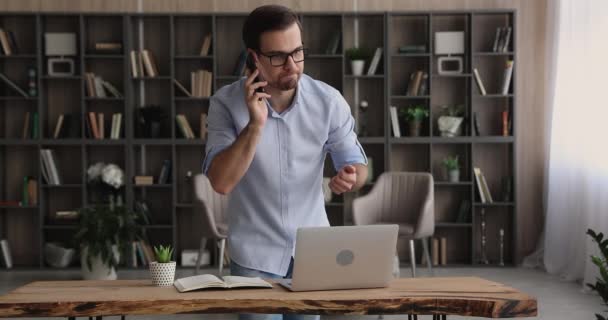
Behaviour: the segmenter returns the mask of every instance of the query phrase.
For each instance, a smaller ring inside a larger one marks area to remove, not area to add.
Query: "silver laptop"
[[[369,225],[362,226],[319,227],[299,228],[297,233],[293,272],[292,279],[281,279],[276,282],[293,291],[303,291],[366,288],[386,287],[392,278],[392,266],[397,244],[398,225]]]

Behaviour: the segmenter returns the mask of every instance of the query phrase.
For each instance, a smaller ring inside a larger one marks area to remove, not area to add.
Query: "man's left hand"
[[[339,171],[337,175],[332,178],[329,184],[330,189],[337,194],[341,194],[345,192],[351,191],[357,180],[357,172],[355,167],[351,165],[346,165]]]

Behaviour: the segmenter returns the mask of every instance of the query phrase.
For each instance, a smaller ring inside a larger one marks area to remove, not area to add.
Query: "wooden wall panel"
[[[517,161],[518,235],[518,248],[517,261],[534,249],[543,223],[542,195],[545,154],[545,119],[547,115],[545,108],[545,63],[544,59],[545,45],[546,21],[545,12],[547,0],[453,0],[449,1],[435,0],[334,0],[279,0],[275,1],[253,0],[240,1],[236,0],[178,0],[174,1],[158,0],[140,0],[144,12],[185,12],[192,13],[225,12],[247,12],[260,5],[268,3],[276,3],[286,5],[297,11],[356,11],[428,10],[513,9],[518,11],[517,41],[518,45],[516,70],[517,109],[516,121],[518,133]],[[138,0],[5,0],[0,3],[0,11],[71,11],[136,12],[138,8]]]

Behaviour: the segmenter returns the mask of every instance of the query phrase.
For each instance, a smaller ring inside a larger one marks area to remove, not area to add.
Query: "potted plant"
[[[124,171],[117,165],[112,163],[108,164],[102,162],[98,162],[88,167],[87,172],[87,182],[93,192],[91,192],[91,202],[102,203],[108,203],[111,205],[118,204],[118,205],[122,204],[122,196],[120,191],[124,184]]]
[[[464,116],[465,112],[463,105],[447,105],[442,107],[441,116],[437,119],[438,127],[442,137],[451,137],[460,136],[462,133],[462,124],[464,120]]]
[[[368,59],[370,55],[369,51],[365,48],[354,47],[346,50],[345,53],[346,57],[351,61],[351,65],[352,75],[359,76],[363,74],[364,65],[366,60]]]
[[[458,182],[459,180],[459,160],[457,155],[455,156],[447,156],[447,157],[443,159],[443,164],[446,170],[448,176],[449,182]]]
[[[170,246],[163,246],[161,245],[157,247],[154,247],[154,251],[156,260],[150,264],[150,269],[152,280],[154,285],[159,286],[169,286],[173,285],[175,274],[176,266],[176,262],[171,260],[173,253],[173,248]]]
[[[85,280],[113,280],[117,278],[115,268],[120,262],[120,257],[126,257],[133,241],[141,239],[143,235],[142,226],[137,222],[141,220],[140,213],[130,210],[124,205],[97,204],[79,209],[79,224],[74,239],[80,251],[82,273]]]
[[[591,258],[592,262],[598,267],[600,276],[597,279],[595,284],[587,283],[587,286],[592,290],[597,292],[603,301],[604,305],[608,305],[608,239],[604,239],[604,235],[601,232],[598,234],[591,229],[587,229],[587,235],[591,236],[594,242],[598,245],[601,256],[596,256],[592,255]],[[596,314],[596,319],[602,320],[606,320],[608,317]]]
[[[404,109],[400,109],[400,115],[407,121],[408,125],[409,135],[415,137],[420,136],[421,126],[422,128],[422,122],[425,118],[429,116],[429,112],[424,106],[420,105],[414,105]]]

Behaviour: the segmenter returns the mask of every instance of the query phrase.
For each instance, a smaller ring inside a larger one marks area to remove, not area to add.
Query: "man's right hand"
[[[271,97],[270,95],[264,92],[256,92],[255,90],[261,87],[265,87],[267,85],[267,81],[255,82],[254,84],[254,80],[259,74],[259,70],[256,69],[247,79],[245,83],[246,104],[247,104],[250,116],[250,120],[249,124],[256,127],[263,128],[266,122],[268,115],[268,109],[266,105],[265,99]]]

